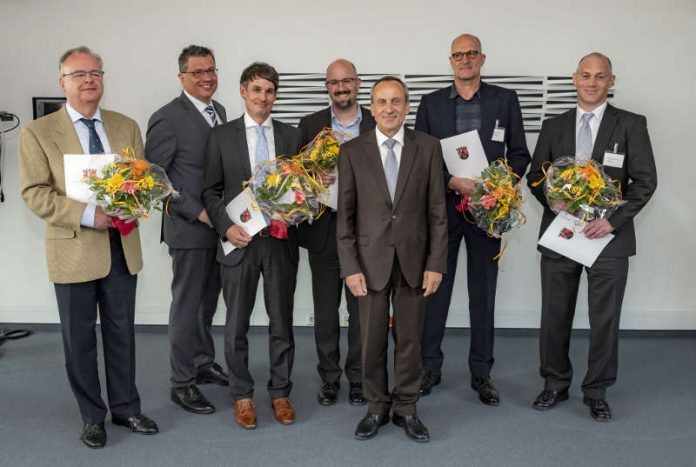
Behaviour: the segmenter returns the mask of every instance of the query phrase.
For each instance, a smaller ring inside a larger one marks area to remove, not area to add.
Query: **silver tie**
[[[217,126],[217,117],[214,109],[212,105],[208,105],[204,110],[210,117],[212,124],[211,126],[213,127]]]
[[[593,146],[592,143],[592,134],[589,122],[595,115],[591,113],[585,113],[581,118],[581,123],[576,140],[576,156],[575,158],[577,163],[585,163],[591,159]]]
[[[394,201],[395,192],[398,175],[398,164],[394,150],[393,150],[396,140],[390,138],[383,143],[387,149],[387,154],[384,169],[386,179],[389,192],[392,202]]]

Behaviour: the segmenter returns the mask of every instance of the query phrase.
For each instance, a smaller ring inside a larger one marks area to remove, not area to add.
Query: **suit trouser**
[[[604,397],[606,388],[616,381],[618,366],[618,342],[620,317],[628,270],[628,257],[599,257],[591,268],[586,268],[588,284],[588,310],[590,326],[590,337],[588,359],[588,369],[582,384],[582,391],[588,397],[597,399]],[[569,356],[570,339],[581,274],[583,265],[564,257],[552,258],[542,254],[541,261],[542,295],[542,312],[540,334],[540,372],[547,388],[560,391],[570,387],[573,371]]]
[[[107,410],[102,398],[97,363],[97,345],[95,329],[98,310],[100,316],[109,409],[114,417],[126,418],[140,414],[140,399],[135,383],[135,351],[134,322],[135,300],[137,276],[129,274],[118,231],[110,229],[111,268],[109,274],[101,279],[80,283],[55,284],[55,288],[61,325],[67,373],[72,390],[77,400],[82,419],[87,424],[98,424],[104,421]]]
[[[419,394],[421,370],[420,345],[425,309],[425,301],[422,287],[412,288],[403,276],[398,260],[395,254],[391,277],[384,290],[368,290],[367,296],[358,298],[363,350],[363,393],[369,403],[368,412],[385,414],[392,408],[395,413],[402,415],[414,414]],[[387,354],[388,346],[390,300],[393,306],[392,334],[394,342],[394,373],[395,385],[390,396],[388,388]]]
[[[195,383],[197,372],[210,366],[214,361],[215,350],[211,329],[213,317],[216,311],[221,287],[219,267],[215,257],[216,249],[178,249],[170,248],[169,252],[172,258],[173,277],[171,286],[172,300],[169,317],[169,328],[171,379],[172,387],[179,388]]]
[[[263,275],[264,302],[269,319],[269,340],[270,378],[267,384],[267,388],[272,398],[287,397],[292,387],[290,378],[294,359],[293,315],[294,295],[296,280],[296,267],[289,254],[287,241],[273,238],[256,236],[246,248],[244,256],[238,265],[232,267],[220,264],[223,294],[227,309],[225,332],[225,356],[229,368],[230,388],[234,401],[254,396],[254,381],[248,369],[248,334],[250,319],[255,302],[259,278]]]
[[[493,258],[500,252],[500,239],[491,238],[483,231],[463,218],[462,214],[448,206],[448,250],[447,271],[437,292],[429,297],[426,302],[426,314],[422,342],[423,370],[436,375],[440,374],[444,358],[441,346],[445,333],[446,323],[451,302],[457,267],[459,251],[462,239],[465,241],[467,260],[467,282],[468,290],[471,334],[469,356],[469,365],[472,376],[484,378],[489,376],[494,362],[493,354],[494,346],[494,318],[498,268],[498,263]]]
[[[323,382],[339,382],[342,372],[340,364],[340,350],[339,346],[340,330],[339,309],[344,283],[340,275],[340,268],[337,250],[335,213],[326,213],[332,217],[324,249],[318,252],[308,250],[309,262],[312,275],[312,289],[314,308],[314,330],[317,353],[319,361],[317,367],[318,372]],[[360,384],[362,380],[360,326],[357,300],[350,291],[348,287],[344,287],[349,320],[348,325],[348,351],[345,364],[345,372],[349,382]]]

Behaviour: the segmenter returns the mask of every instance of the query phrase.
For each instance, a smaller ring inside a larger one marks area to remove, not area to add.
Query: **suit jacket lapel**
[[[361,106],[358,106],[362,114],[362,118],[359,127],[360,135],[367,132],[374,128],[373,118],[370,111],[366,109]]]
[[[211,128],[210,123],[206,119],[190,100],[182,91],[182,93],[179,98],[182,104],[185,109],[190,115],[198,129],[205,135],[207,136]]]
[[[227,121],[226,116],[226,112],[222,105],[215,101],[212,101],[212,105],[213,105],[215,110],[219,116],[221,120],[222,121],[218,123],[220,124],[228,122]]]
[[[287,154],[284,142],[284,135],[280,125],[279,125],[277,121],[272,120],[273,126],[273,130],[275,151],[276,157],[286,156],[288,157],[292,157],[296,154]]]
[[[246,129],[243,116],[235,121],[232,128],[234,132],[233,139],[237,144],[237,152],[239,155],[240,161],[245,175],[245,179],[249,179],[251,176],[251,165],[249,157],[249,150],[246,137]]]
[[[593,149],[593,159],[602,162],[604,154],[604,152],[608,147],[610,137],[617,122],[617,118],[615,108],[608,104],[599,127],[598,132]]]
[[[111,118],[108,112],[101,110],[101,112],[104,128],[112,154],[123,155],[125,150],[129,148],[130,144],[129,135],[124,135],[118,123]],[[143,154],[136,154],[136,156],[143,157]]]
[[[81,145],[74,126],[66,109],[64,108],[59,111],[61,114],[57,125],[54,129],[59,136],[56,140],[56,143],[62,154],[82,154],[84,151]]]
[[[392,204],[386,180],[386,178],[379,148],[377,144],[376,133],[372,129],[370,136],[365,141],[364,152],[366,170],[370,173],[383,196]]]
[[[417,144],[413,133],[410,129],[405,129],[404,140],[404,145],[402,149],[401,157],[398,174],[393,206],[396,207],[402,195],[408,180],[415,158],[417,151]]]
[[[497,97],[486,83],[482,82],[479,90],[481,114],[481,129],[480,134],[482,145],[484,146],[487,157],[491,157],[494,159],[503,156],[499,154],[493,154],[493,152],[488,149],[496,122],[495,116],[498,116],[498,107],[499,103]]]
[[[562,138],[562,146],[568,153],[561,156],[569,156],[574,158],[576,154],[576,109],[573,109],[565,114],[566,122],[565,120]]]

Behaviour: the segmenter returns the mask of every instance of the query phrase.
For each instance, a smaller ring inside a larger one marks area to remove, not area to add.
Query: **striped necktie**
[[[582,115],[581,119],[581,123],[576,140],[576,162],[580,164],[588,162],[592,157],[593,144],[592,143],[592,132],[589,124],[594,115],[591,111]]]
[[[213,127],[217,126],[218,122],[217,121],[217,117],[214,109],[212,105],[208,105],[204,110],[209,116],[212,123],[211,127]]]

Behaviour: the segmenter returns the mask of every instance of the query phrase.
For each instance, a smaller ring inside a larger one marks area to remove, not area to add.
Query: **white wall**
[[[106,91],[102,106],[134,116],[144,131],[149,115],[179,92],[176,59],[183,46],[197,42],[214,48],[220,70],[220,86],[217,97],[234,117],[242,112],[236,84],[241,70],[253,60],[264,60],[283,72],[322,71],[328,62],[340,56],[354,60],[360,72],[448,73],[449,41],[461,32],[473,32],[481,37],[488,58],[483,74],[570,74],[581,56],[596,49],[611,56],[617,78],[615,105],[646,115],[657,161],[660,184],[656,196],[637,218],[638,256],[631,259],[622,325],[626,329],[696,329],[696,309],[692,270],[696,260],[694,197],[696,161],[692,148],[695,62],[690,51],[696,43],[696,3],[690,1],[587,0],[583,2],[491,0],[487,2],[355,0],[351,2],[200,0],[134,1],[0,0],[0,32],[6,41],[0,51],[0,109],[18,114],[25,124],[31,119],[31,96],[61,96],[57,81],[57,59],[65,49],[85,43],[104,57]],[[0,206],[0,322],[58,322],[55,299],[45,268],[42,222],[24,207],[18,191],[18,130],[6,135],[5,203]],[[541,210],[534,199],[527,204],[528,226],[509,235],[510,243],[502,261],[498,290],[497,323],[498,327],[537,327],[539,322],[539,255],[534,248]],[[146,269],[139,275],[136,322],[141,323],[166,323],[169,303],[170,259],[159,241],[159,215],[141,225]],[[312,305],[307,257],[302,258],[296,298],[295,324],[305,324]],[[449,325],[468,325],[464,262],[459,268]],[[586,327],[586,300],[581,297],[575,326]],[[265,323],[265,312],[258,305],[253,322]],[[224,321],[223,304],[215,322]],[[530,150],[537,139],[531,136]]]

